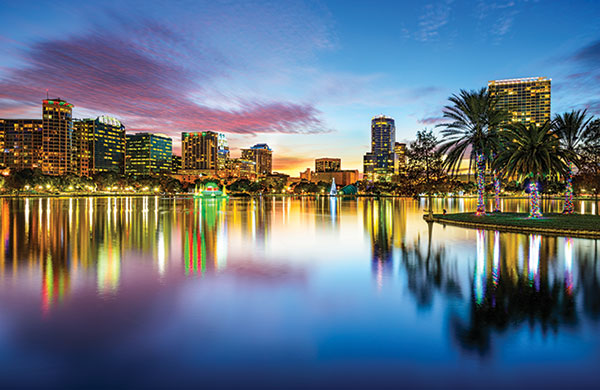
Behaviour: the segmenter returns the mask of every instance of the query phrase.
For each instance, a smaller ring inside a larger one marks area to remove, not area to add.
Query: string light
[[[485,215],[485,203],[484,199],[485,183],[485,177],[484,179],[485,171],[485,162],[483,154],[477,154],[476,158],[477,160],[477,177],[478,197],[478,201],[476,215],[479,216]]]
[[[540,198],[538,185],[533,179],[529,185],[530,195],[530,209],[529,218],[537,219],[543,217],[540,211],[539,200]]]
[[[571,161],[569,164],[569,170],[568,175],[566,179],[565,200],[564,208],[563,210],[563,214],[570,214],[574,213],[573,196],[572,178],[573,176],[573,164]]]

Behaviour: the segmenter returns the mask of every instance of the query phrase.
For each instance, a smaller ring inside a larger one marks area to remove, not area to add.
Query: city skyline
[[[491,80],[537,76],[552,78],[552,115],[575,108],[588,108],[591,115],[600,113],[600,99],[593,94],[600,79],[596,65],[600,52],[598,23],[585,23],[598,17],[600,6],[590,1],[565,4],[530,2],[472,3],[448,1],[413,4],[382,3],[379,8],[336,2],[273,5],[262,2],[194,5],[173,7],[153,3],[141,10],[141,3],[130,3],[123,12],[136,16],[126,22],[115,14],[116,2],[108,2],[103,8],[60,1],[55,5],[6,4],[0,17],[6,29],[0,35],[0,46],[6,54],[0,61],[0,118],[39,118],[39,103],[48,93],[74,104],[73,118],[95,117],[106,114],[119,118],[131,132],[165,133],[173,139],[174,152],[180,153],[180,135],[184,132],[210,131],[225,132],[234,158],[247,146],[266,142],[274,151],[273,170],[295,176],[314,164],[315,157],[334,156],[343,159],[346,169],[362,169],[362,156],[370,147],[370,118],[381,113],[396,119],[396,142],[410,141],[417,130],[438,124],[447,97],[461,89],[481,89]],[[366,15],[374,9],[386,11],[395,22],[384,26]]]

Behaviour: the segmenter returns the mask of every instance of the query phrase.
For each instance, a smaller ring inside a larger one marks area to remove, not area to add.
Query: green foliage
[[[500,150],[500,124],[508,117],[506,112],[497,108],[497,97],[492,97],[486,87],[476,91],[461,90],[458,95],[452,95],[449,99],[451,104],[444,108],[443,118],[448,119],[448,123],[437,125],[444,128],[442,134],[445,141],[440,148],[440,153],[446,153],[445,165],[451,173],[457,173],[464,157],[468,154],[469,164],[469,171],[473,165],[478,154],[482,154],[487,161],[491,160],[492,156]]]
[[[534,123],[527,126],[521,123],[511,125],[502,133],[503,143],[503,148],[498,155],[493,164],[493,168],[507,177],[517,177],[521,179],[530,176],[537,180],[554,175],[565,175],[568,171],[567,162],[567,156],[556,133],[552,129],[551,123],[547,121],[544,125],[538,127]]]

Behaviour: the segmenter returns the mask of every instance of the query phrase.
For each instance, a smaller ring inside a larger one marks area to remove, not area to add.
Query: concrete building
[[[171,174],[172,166],[172,139],[166,135],[149,133],[139,133],[135,134],[126,134],[126,173],[136,175],[164,175]]]
[[[341,170],[341,159],[337,158],[320,158],[315,160],[315,172],[333,172]]]
[[[509,119],[504,124],[521,122],[525,124],[534,123],[539,127],[551,118],[551,79],[543,77],[531,77],[527,78],[496,80],[488,81],[488,88],[491,95],[498,98],[497,107],[506,110],[509,115]]]
[[[42,170],[45,174],[52,175],[65,175],[73,172],[72,157],[72,140],[73,134],[72,111],[73,105],[59,98],[43,100],[42,108]]]
[[[257,144],[252,147],[248,149],[242,149],[241,158],[247,160],[254,161],[256,165],[256,172],[258,176],[263,176],[271,174],[272,170],[272,151],[267,144]]]
[[[42,142],[43,124],[41,119],[0,119],[0,164],[12,170],[32,169],[41,168],[42,164]]]

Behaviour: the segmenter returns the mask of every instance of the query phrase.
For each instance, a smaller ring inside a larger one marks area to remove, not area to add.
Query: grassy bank
[[[442,215],[438,214],[434,215],[435,222],[467,227],[499,230],[523,233],[534,233],[556,235],[568,235],[593,238],[600,238],[600,216],[594,215],[582,215],[578,214],[566,215],[554,213],[550,213],[544,214],[543,218],[537,219],[529,219],[527,213],[491,213],[484,216],[477,216],[473,213],[459,213]]]

